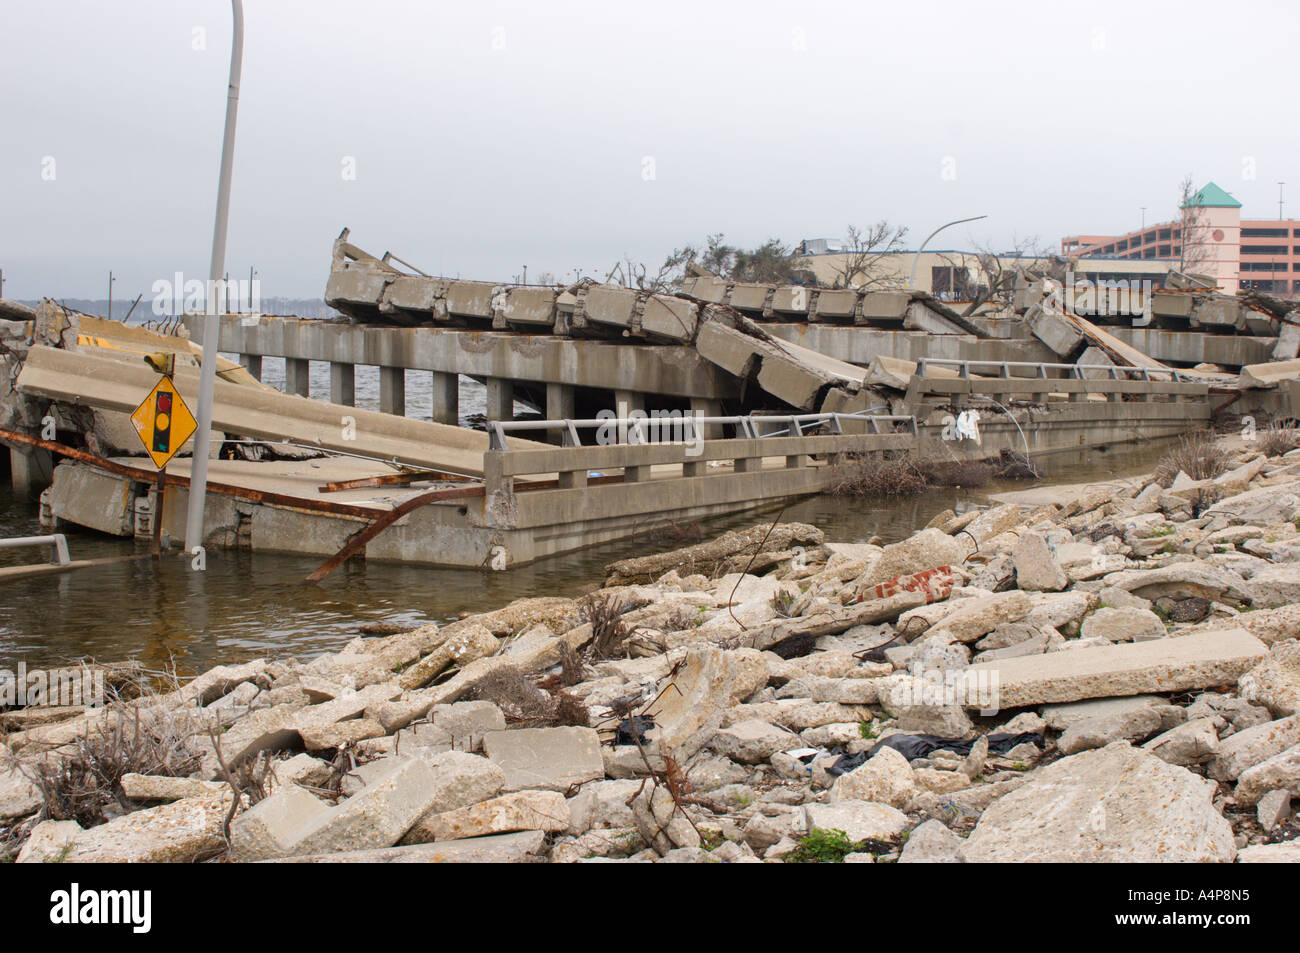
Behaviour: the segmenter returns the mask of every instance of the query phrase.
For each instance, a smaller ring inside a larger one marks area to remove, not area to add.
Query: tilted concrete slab
[[[1300,379],[1300,359],[1243,366],[1239,378],[1239,386],[1248,389],[1256,389],[1271,388],[1284,381]]]
[[[554,289],[542,288],[512,287],[506,291],[501,313],[506,322],[513,324],[520,324],[540,326],[553,326],[555,322],[555,313],[557,293]]]
[[[402,276],[392,280],[384,290],[384,296],[379,305],[381,311],[387,312],[394,308],[426,314],[432,317],[446,317],[446,308],[438,309],[436,304],[445,293],[445,283],[415,276]]]
[[[912,294],[907,291],[874,291],[863,294],[862,312],[863,318],[901,320],[905,316],[910,305]]]
[[[637,305],[637,291],[612,285],[595,285],[588,288],[582,297],[584,318],[590,322],[626,329],[631,328]]]
[[[759,357],[755,339],[741,331],[718,322],[709,321],[701,325],[696,341],[696,350],[701,357],[730,374],[740,378],[750,378],[758,367]]]
[[[396,278],[396,274],[385,274],[362,268],[349,268],[345,270],[331,272],[326,284],[325,301],[330,306],[344,311],[350,306],[378,308],[388,283]]]
[[[640,322],[643,333],[676,341],[689,342],[695,338],[698,324],[698,308],[692,303],[679,297],[657,294],[648,296],[644,304]]]
[[[923,300],[917,300],[910,304],[903,322],[903,327],[910,330],[920,330],[934,335],[962,334],[969,333],[967,328],[932,308]]]
[[[1137,643],[1060,651],[972,665],[962,674],[969,699],[975,700],[980,684],[994,688],[997,707],[1007,709],[1046,703],[1072,702],[1086,699],[1181,691],[1235,683],[1238,677],[1256,665],[1269,651],[1262,641],[1239,627]]]
[[[489,282],[455,281],[449,284],[446,294],[447,309],[450,314],[466,317],[491,318],[493,309],[493,298],[497,286]]]
[[[1081,346],[1084,339],[1082,332],[1069,321],[1063,313],[1036,305],[1026,316],[1026,322],[1031,332],[1059,357],[1068,359]]]
[[[989,339],[967,334],[934,335],[921,331],[900,330],[821,323],[764,323],[757,325],[772,337],[802,346],[839,361],[867,367],[878,355],[914,362],[922,358],[980,361],[1055,362],[1058,357],[1035,338]]]
[[[818,293],[814,314],[820,318],[851,318],[855,316],[858,298],[857,292],[845,289],[838,290],[824,289]]]
[[[260,439],[296,442],[339,451],[475,476],[483,474],[483,454],[488,445],[487,433],[229,384],[217,381],[212,421],[215,429]],[[130,412],[136,408],[157,382],[159,375],[141,361],[139,366],[39,345],[31,349],[18,382],[19,391],[33,395],[91,407]],[[175,379],[177,389],[193,409],[197,409],[198,373],[190,369],[178,369]],[[520,441],[536,449],[547,445]]]
[[[1183,365],[1210,363],[1221,366],[1236,367],[1269,361],[1277,339],[1269,337],[1167,330],[1150,327],[1121,327],[1111,326],[1106,329],[1113,337],[1156,360]]]

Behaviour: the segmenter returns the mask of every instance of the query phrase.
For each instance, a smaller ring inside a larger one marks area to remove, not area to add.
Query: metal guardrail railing
[[[695,416],[688,414],[677,416],[639,416],[623,418],[556,419],[523,421],[488,421],[489,449],[495,451],[508,450],[507,433],[559,430],[562,434],[562,447],[582,447],[578,429],[613,428],[620,441],[630,444],[694,442],[705,439],[702,428],[715,425],[735,425],[742,439],[761,439],[788,435],[807,436],[826,426],[831,434],[844,434],[842,421],[866,422],[870,433],[884,433],[880,425],[904,422],[914,436],[918,432],[915,417],[910,415],[813,413],[795,415]],[[661,435],[665,431],[681,434],[677,439],[650,441],[651,435]],[[768,431],[765,425],[784,424],[786,429]]]
[[[71,562],[67,543],[64,534],[51,534],[36,536],[4,538],[0,538],[0,549],[36,547],[41,546],[53,546],[53,554],[52,563],[59,566],[67,565]]]
[[[920,358],[917,363],[917,376],[926,377],[929,365],[958,367],[960,378],[970,378],[972,368],[995,368],[999,378],[1042,379],[1050,380],[1047,374],[1048,369],[1067,371],[1067,378],[1082,379],[1082,371],[1105,371],[1111,380],[1130,379],[1130,375],[1137,375],[1138,380],[1153,381],[1152,374],[1171,375],[1174,382],[1197,382],[1198,378],[1174,368],[1151,368],[1101,364],[1040,363],[1032,362],[988,361],[930,358]],[[1012,374],[1011,370],[1017,368],[1033,368],[1036,374],[1021,376]]]

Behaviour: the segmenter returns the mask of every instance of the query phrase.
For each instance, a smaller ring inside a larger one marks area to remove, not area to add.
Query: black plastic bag
[[[885,747],[893,748],[910,761],[926,757],[937,750],[946,750],[962,756],[968,756],[977,739],[942,738],[938,736],[925,734],[896,733],[883,739],[870,749],[854,755],[842,755],[826,770],[834,776],[850,772],[863,764]],[[1024,743],[1044,744],[1043,734],[1030,732],[1013,734],[1003,733],[986,735],[990,753],[1002,754]]]

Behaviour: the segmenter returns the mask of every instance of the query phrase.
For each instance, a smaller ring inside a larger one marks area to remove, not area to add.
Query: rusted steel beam
[[[481,486],[431,491],[408,499],[376,518],[367,526],[352,536],[339,551],[306,577],[305,583],[319,582],[358,552],[383,531],[404,516],[418,508],[437,501],[483,496],[485,487]]]
[[[209,482],[207,491],[254,502],[334,515],[372,519],[380,509],[293,496],[231,485]],[[145,483],[158,481],[158,471],[125,465],[76,448],[13,431],[0,429],[0,441],[20,443],[44,449],[56,454],[91,465],[109,472]],[[165,474],[165,485],[189,488],[189,477]]]

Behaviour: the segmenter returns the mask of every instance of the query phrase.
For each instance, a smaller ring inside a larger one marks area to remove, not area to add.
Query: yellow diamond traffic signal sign
[[[194,433],[197,427],[195,419],[175,388],[170,377],[164,376],[132,414],[131,420],[150,457],[158,468],[162,469],[181,447]]]

